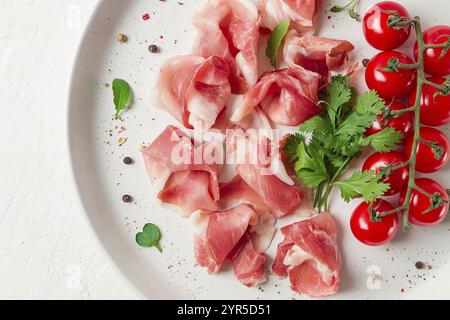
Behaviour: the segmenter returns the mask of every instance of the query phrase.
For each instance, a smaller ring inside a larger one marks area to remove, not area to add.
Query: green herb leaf
[[[382,177],[381,174],[375,175],[373,171],[366,171],[362,172],[355,172],[350,178],[340,181],[334,182],[340,189],[342,198],[347,202],[357,197],[362,196],[365,202],[369,202],[373,201],[382,196],[389,190],[390,186],[387,184],[380,181]]]
[[[318,150],[309,147],[307,152],[305,142],[301,142],[298,147],[297,154],[298,160],[295,165],[295,170],[299,178],[311,188],[316,188],[320,184],[328,180],[329,178],[327,171],[324,164],[324,154]]]
[[[284,146],[284,151],[289,154],[297,154],[298,146],[301,142],[304,142],[304,138],[301,134],[297,133],[290,135],[287,139]]]
[[[385,153],[394,150],[403,139],[403,134],[400,132],[392,128],[385,128],[385,129],[373,135],[369,136],[364,139],[363,144],[370,145],[377,151]]]
[[[375,90],[371,90],[361,95],[357,96],[355,103],[356,104],[355,109],[359,114],[370,113],[377,115],[382,114],[385,108],[385,103],[378,95]]]
[[[119,119],[122,112],[128,109],[132,102],[133,96],[131,88],[129,84],[125,80],[119,79],[115,79],[112,84],[112,88],[114,97],[114,103],[116,112],[115,115],[115,120]]]
[[[336,5],[334,6],[329,10],[334,13],[339,13],[345,10],[346,8],[347,7]]]
[[[269,58],[272,65],[276,68],[277,68],[277,58],[279,50],[280,47],[289,29],[290,23],[289,19],[285,21],[281,22],[271,33],[268,40],[268,44],[266,52],[267,57]]]
[[[160,237],[160,232],[159,228],[155,225],[149,223],[144,226],[143,231],[143,232],[138,233],[136,236],[136,241],[139,246],[147,248],[155,247],[160,253],[162,253],[162,249],[159,243]]]
[[[366,131],[373,123],[377,119],[377,115],[370,113],[366,113],[360,114],[356,113],[352,113],[351,115],[347,117],[339,127],[336,132],[337,135],[342,135],[346,137],[354,135],[360,135],[366,132]]]
[[[336,5],[331,8],[330,11],[336,13],[342,12],[346,10],[347,10],[350,16],[351,17],[357,21],[361,20],[359,15],[356,11],[356,8],[360,1],[361,0],[351,0],[347,5],[343,6]]]

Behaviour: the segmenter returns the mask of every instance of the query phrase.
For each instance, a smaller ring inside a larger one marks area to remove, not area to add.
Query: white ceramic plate
[[[287,280],[270,279],[262,288],[249,289],[239,284],[229,269],[213,278],[202,268],[194,266],[190,220],[181,219],[176,212],[163,207],[155,201],[140,154],[140,145],[149,143],[170,123],[175,123],[169,116],[154,107],[151,96],[155,88],[154,83],[162,63],[172,55],[190,53],[194,32],[189,23],[193,13],[205,4],[206,0],[153,1],[143,0],[105,0],[99,4],[84,37],[74,69],[70,98],[68,124],[69,142],[75,180],[87,218],[102,246],[131,284],[149,299],[283,299],[302,298],[290,291]],[[368,247],[356,242],[349,229],[349,217],[356,203],[346,204],[335,196],[331,211],[338,219],[340,227],[340,242],[344,260],[341,292],[333,298],[343,299],[446,298],[450,297],[449,239],[450,225],[448,219],[438,227],[425,229],[416,228],[408,233],[399,233],[392,244],[378,248]],[[348,39],[356,45],[356,59],[372,57],[375,52],[364,42],[360,25],[344,14],[333,15],[327,11],[322,16],[320,35]],[[434,24],[450,24],[448,13],[450,6],[447,0],[434,0],[424,1],[402,0],[412,14],[421,16],[425,28]],[[104,86],[115,78],[125,78],[132,85],[136,99],[132,108],[125,114],[122,122],[113,120],[112,90]],[[137,248],[135,235],[147,221],[155,223],[162,229],[164,253]],[[448,169],[433,177],[448,187]],[[433,268],[429,270],[415,270],[415,261],[428,262]],[[163,50],[158,54],[150,54],[147,48],[150,44],[157,44]],[[136,201],[132,204],[124,204],[121,200],[123,194],[131,194]],[[115,41],[118,33],[125,33],[129,39],[126,44]],[[131,156],[136,161],[130,166],[123,165],[123,156]],[[272,257],[280,237],[278,234],[269,253]],[[362,13],[374,1],[362,1],[361,8]],[[142,19],[143,13],[149,13],[151,17],[147,22]],[[119,147],[119,137],[128,139]],[[330,9],[327,2],[324,9]]]

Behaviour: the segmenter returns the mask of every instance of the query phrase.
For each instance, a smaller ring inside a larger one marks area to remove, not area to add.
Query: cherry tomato
[[[373,170],[377,175],[380,171],[380,169],[385,168],[389,165],[396,165],[401,164],[407,162],[403,155],[397,152],[392,152],[384,153],[376,152],[368,158],[365,162],[363,166],[363,171],[368,171]],[[407,185],[409,176],[409,170],[408,166],[406,166],[391,172],[391,173],[383,179],[383,182],[390,185],[390,190],[384,195],[388,196],[396,194],[402,191],[405,186]]]
[[[449,155],[448,151],[450,146],[448,139],[444,133],[436,129],[428,127],[424,127],[420,129],[420,135],[423,141],[419,142],[416,153],[416,170],[425,173],[430,173],[435,172],[443,168],[449,160]],[[414,137],[412,135],[407,142],[404,151],[404,157],[409,158],[411,154]]]
[[[430,226],[438,224],[444,220],[448,213],[449,209],[449,204],[444,202],[438,207],[430,211],[428,211],[432,205],[432,200],[427,196],[417,190],[413,189],[410,201],[410,206],[408,218],[412,225],[421,226]],[[425,178],[420,179],[416,179],[415,183],[418,186],[430,195],[439,194],[444,200],[449,201],[449,197],[444,189],[440,184],[433,180]],[[407,190],[404,190],[400,197],[400,205],[404,205]]]
[[[421,123],[428,126],[439,126],[444,125],[450,122],[450,95],[445,96],[440,94],[435,95],[438,89],[434,87],[427,84],[424,84],[422,91],[421,102]],[[446,79],[441,77],[428,77],[427,80],[436,84],[441,85],[445,82]],[[416,98],[416,89],[411,94],[409,102],[409,106],[414,106]]]
[[[444,48],[430,48],[425,50],[424,55],[424,64],[425,72],[430,75],[437,76],[447,76],[450,72],[450,50],[445,55],[441,57]],[[423,34],[425,44],[436,44],[445,43],[449,40],[450,32],[450,26],[439,25],[430,28],[426,30]],[[417,41],[414,48],[414,53],[416,61],[418,60],[418,46]]]
[[[381,131],[386,128],[393,128],[397,131],[401,132],[404,137],[404,141],[406,141],[412,133],[414,125],[414,116],[413,112],[408,112],[401,115],[397,117],[393,117],[387,120],[383,118],[383,115],[378,116],[378,118],[373,124],[366,132],[366,135],[369,136],[377,133]],[[406,109],[406,107],[399,103],[394,101],[390,104],[389,109],[393,111]]]
[[[400,4],[390,1],[383,1],[371,7],[363,18],[363,29],[366,40],[370,45],[379,50],[386,51],[398,48],[406,42],[410,35],[411,29],[411,25],[401,28],[388,27],[388,20],[391,15],[388,11],[397,11],[400,17],[410,18],[408,11]]]
[[[408,70],[401,67],[397,72],[380,70],[386,68],[390,59],[393,58],[397,58],[401,64],[414,64],[413,60],[404,54],[396,51],[386,51],[378,54],[370,60],[366,68],[365,75],[366,82],[369,88],[377,91],[381,97],[387,100],[391,100],[395,97],[401,98],[408,95],[414,87],[416,78],[416,70]]]
[[[356,208],[351,217],[350,224],[352,232],[358,240],[367,245],[376,246],[382,245],[391,241],[395,235],[398,229],[398,213],[391,214],[381,218],[381,222],[374,222],[370,221],[369,203],[363,202]],[[393,210],[394,208],[391,203],[384,200],[376,200],[373,207],[377,209],[377,213],[381,213]]]

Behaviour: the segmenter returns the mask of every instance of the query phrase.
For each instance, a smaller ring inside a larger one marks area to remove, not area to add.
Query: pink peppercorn
[[[147,13],[143,15],[142,18],[145,22],[146,21],[150,19],[150,15]]]

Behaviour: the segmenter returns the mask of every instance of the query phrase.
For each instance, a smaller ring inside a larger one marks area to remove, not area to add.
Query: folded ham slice
[[[264,202],[260,197],[241,177],[238,176],[229,183],[221,185],[220,190],[221,199],[220,200],[220,205],[222,209],[229,209],[244,204],[252,205],[253,208],[258,216],[258,222],[250,227],[249,232],[253,246],[251,247],[258,253],[262,253],[266,251],[272,242],[276,230],[275,227],[276,219],[271,213],[270,208],[266,206]]]
[[[227,153],[236,163],[235,168],[235,172],[245,183],[245,185],[252,189],[258,198],[276,219],[294,212],[301,205],[303,198],[303,192],[289,175],[283,162],[282,155],[279,151],[278,144],[271,141],[279,141],[269,139],[268,137],[251,135],[249,131],[245,132],[243,130],[235,129],[232,135],[227,136]],[[252,200],[253,205],[258,203],[256,200]]]
[[[192,55],[173,57],[163,66],[158,82],[157,89],[157,98],[159,107],[168,112],[187,128],[201,128],[208,130],[213,127],[218,117],[225,107],[230,96],[231,89],[228,78],[229,74],[229,68],[227,62],[221,58],[216,56],[211,56],[206,59],[200,56]]]
[[[194,47],[194,52],[199,55],[207,58],[211,56],[218,56],[224,59],[229,64],[230,70],[230,81],[233,93],[241,93],[245,91],[256,83],[258,78],[258,65],[257,60],[259,37],[259,14],[256,6],[252,0],[210,0],[205,10],[194,17],[194,25],[198,30],[198,38]]]
[[[193,217],[195,231],[194,238],[194,251],[197,262],[199,265],[207,268],[209,273],[212,274],[220,272],[226,260],[230,260],[237,277],[242,283],[248,286],[254,286],[266,281],[264,266],[266,259],[264,255],[255,251],[249,233],[249,227],[258,223],[258,216],[253,207],[243,204],[229,210],[223,211],[218,211],[210,213],[202,211],[196,212]]]
[[[179,206],[182,210],[184,216],[188,216],[195,211],[200,209],[213,211],[218,209],[219,191],[218,175],[219,167],[216,163],[208,164],[205,160],[204,154],[208,149],[208,144],[206,143],[199,146],[195,146],[190,136],[183,131],[173,126],[168,126],[164,132],[151,144],[143,151],[146,166],[152,183],[159,193],[159,198],[164,202]]]
[[[292,126],[296,126],[302,123],[308,119],[319,114],[323,110],[317,105],[318,97],[320,76],[316,73],[302,68],[291,68],[268,73],[263,76],[259,82],[247,92],[238,107],[234,109],[231,118],[231,122],[238,122],[244,119],[259,106],[275,124]]]
[[[334,221],[330,214],[326,213],[321,213],[313,218],[292,224],[281,229],[285,238],[283,242],[279,244],[275,261],[272,268],[272,272],[279,277],[289,277],[293,291],[313,297],[320,297],[335,294],[339,290],[341,266],[341,258],[337,243],[337,229]]]
[[[267,281],[265,268],[266,256],[258,252],[254,247],[254,245],[249,235],[247,234],[242,239],[236,250],[236,254],[231,257],[234,272],[239,281],[248,287],[254,287]]]
[[[320,74],[321,78],[321,85],[327,84],[330,79],[330,71],[338,71],[344,64],[347,59],[347,54],[355,48],[350,42],[343,40],[337,40],[309,35],[302,35],[295,30],[291,30],[286,37],[283,51],[284,59],[287,65],[292,68],[301,66],[306,69]]]
[[[291,26],[302,33],[315,31],[315,21],[319,14],[322,6],[322,0],[259,0],[262,19],[262,26],[272,30],[282,22],[286,20],[291,21]]]

